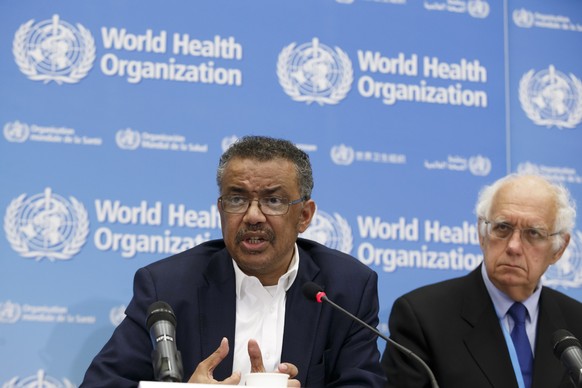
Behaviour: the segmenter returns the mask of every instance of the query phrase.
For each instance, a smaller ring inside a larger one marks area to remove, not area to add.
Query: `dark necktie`
[[[512,318],[514,322],[514,327],[511,333],[511,337],[513,341],[517,354],[522,375],[525,383],[525,387],[527,388],[531,387],[531,383],[533,371],[533,356],[529,340],[526,332],[525,321],[527,313],[527,309],[523,304],[516,302],[511,307],[508,312],[508,313]]]

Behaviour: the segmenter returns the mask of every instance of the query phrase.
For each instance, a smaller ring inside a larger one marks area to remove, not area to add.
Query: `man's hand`
[[[187,383],[223,384],[236,385],[240,382],[241,376],[240,372],[236,371],[229,377],[222,381],[218,381],[213,378],[213,371],[228,354],[229,350],[229,346],[227,338],[222,338],[219,348],[203,361],[199,363],[196,369]]]
[[[256,340],[250,339],[248,343],[248,352],[251,364],[251,372],[254,373],[262,372],[266,372],[264,366],[262,358],[262,354],[259,346]],[[294,364],[288,363],[281,363],[275,372],[284,373],[289,375],[288,387],[301,387],[299,380],[292,379],[298,374],[298,368]]]
[[[248,342],[248,352],[251,364],[251,373],[265,372],[265,370],[262,358],[262,354],[259,346],[257,341],[251,338]]]

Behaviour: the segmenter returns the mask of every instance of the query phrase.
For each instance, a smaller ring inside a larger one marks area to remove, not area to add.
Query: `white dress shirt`
[[[508,311],[515,301],[510,298],[496,287],[489,278],[485,267],[485,263],[482,264],[482,272],[483,280],[497,312],[499,320],[504,324],[506,330],[507,330],[510,334],[514,326],[513,319],[509,316]],[[535,355],[535,343],[538,318],[539,304],[539,300],[541,293],[541,281],[531,296],[527,299],[521,302],[526,308],[528,312],[525,324],[528,337],[533,354]]]
[[[286,291],[290,288],[296,277],[299,264],[297,245],[295,245],[294,252],[288,271],[279,280],[277,285],[264,287],[256,277],[244,274],[233,259],[236,282],[236,322],[233,371],[241,371],[242,377],[240,385],[244,385],[244,375],[250,372],[251,366],[247,347],[249,339],[255,339],[258,343],[261,350],[266,372],[273,372],[280,363],[284,330],[285,314]]]

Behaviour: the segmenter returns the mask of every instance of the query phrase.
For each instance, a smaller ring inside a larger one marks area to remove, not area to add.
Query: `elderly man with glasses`
[[[310,387],[382,387],[385,381],[375,335],[329,307],[308,300],[302,293],[303,284],[314,282],[325,288],[330,298],[372,326],[378,326],[377,274],[351,256],[297,236],[307,229],[317,208],[311,197],[313,185],[312,170],[308,155],[289,141],[250,135],[239,140],[223,154],[218,165],[217,180],[219,190],[218,207],[220,213],[223,239],[206,242],[184,252],[139,269],[135,276],[133,297],[126,311],[126,317],[88,368],[82,387],[136,387],[140,380],[155,380],[151,355],[153,348],[146,322],[148,307],[161,299],[175,310],[177,349],[180,353],[184,370],[182,381],[210,384],[244,384],[244,375],[249,372],[281,372],[289,375],[288,385]]]
[[[389,327],[392,339],[408,347],[423,359],[432,370],[439,385],[445,388],[502,388],[525,387],[542,388],[573,387],[566,368],[554,354],[555,334],[564,329],[575,337],[582,338],[582,303],[543,285],[541,279],[549,266],[556,263],[566,251],[575,221],[575,206],[568,191],[562,186],[535,175],[512,174],[501,179],[481,191],[476,207],[480,244],[485,261],[476,270],[462,277],[419,288],[397,299],[390,314]],[[389,346],[383,356],[382,363],[388,378],[387,387],[410,388],[430,387],[429,378],[412,360]]]

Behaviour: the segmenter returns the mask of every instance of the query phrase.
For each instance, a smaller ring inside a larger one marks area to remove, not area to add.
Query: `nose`
[[[511,249],[516,250],[520,248],[521,248],[522,244],[523,244],[521,236],[521,230],[516,228],[517,229],[514,229],[512,234],[508,239],[508,249]]]
[[[259,203],[259,199],[252,199],[249,204],[249,206],[244,216],[244,221],[250,224],[254,224],[264,222],[266,218],[261,209]]]

